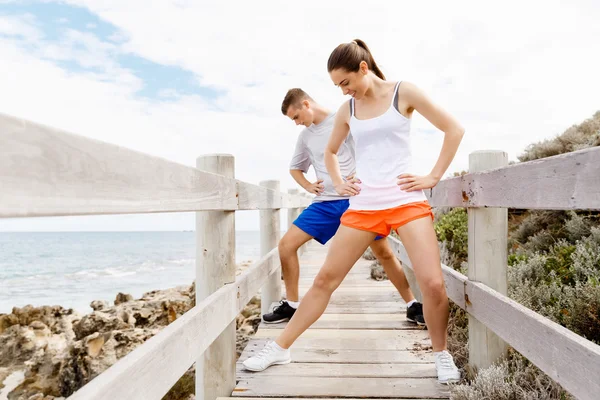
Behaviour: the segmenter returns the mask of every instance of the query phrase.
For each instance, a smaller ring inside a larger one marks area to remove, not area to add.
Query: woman
[[[326,165],[338,194],[350,196],[350,206],[341,218],[341,225],[332,242],[326,259],[311,288],[306,294],[294,316],[276,341],[268,344],[258,355],[247,360],[244,364],[250,370],[262,370],[271,365],[291,362],[289,346],[322,315],[334,290],[340,285],[345,276],[377,235],[388,236],[392,229],[398,233],[407,251],[423,296],[424,317],[431,337],[438,379],[442,384],[460,380],[460,374],[447,348],[448,301],[444,284],[437,241],[433,226],[431,209],[422,190],[435,187],[452,161],[465,131],[454,118],[435,104],[417,87],[407,82],[387,82],[365,43],[359,39],[339,46],[331,53],[328,63],[328,70],[333,83],[353,98],[340,107],[325,154]],[[445,134],[441,153],[430,174],[423,176],[413,176],[409,141],[411,117],[415,109]],[[341,176],[336,154],[349,133],[354,137],[355,145],[357,179],[345,182]]]

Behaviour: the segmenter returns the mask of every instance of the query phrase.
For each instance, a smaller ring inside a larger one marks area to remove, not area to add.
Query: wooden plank
[[[416,325],[413,323],[406,320],[392,320],[384,319],[376,321],[349,321],[340,320],[336,321],[319,319],[311,326],[317,329],[379,329],[386,330],[390,329],[395,330],[416,329]],[[276,324],[265,324],[263,321],[260,325],[260,329],[283,329],[287,326],[287,322],[284,322]]]
[[[268,278],[276,272],[280,270],[281,265],[277,247],[268,253],[258,261],[249,267],[237,277],[235,285],[237,289],[237,297],[238,301],[237,306],[240,312],[256,294],[262,286],[266,283]]]
[[[345,313],[354,314],[358,313],[365,314],[379,314],[400,313],[405,316],[406,310],[406,306],[404,303],[396,302],[380,302],[380,303],[371,305],[356,303],[330,303],[327,308],[324,315],[329,313],[340,314]]]
[[[466,307],[465,298],[465,286],[468,279],[466,276],[454,270],[454,269],[442,264],[442,271],[444,275],[445,283],[447,294],[450,300],[451,300],[460,307],[464,309]]]
[[[600,210],[600,147],[586,149],[483,172],[473,173],[441,181],[432,189],[425,191],[432,206],[437,207],[447,206],[456,207],[501,207],[505,208],[575,210],[581,209]]]
[[[334,321],[357,322],[379,322],[383,320],[396,321],[400,321],[400,322],[405,320],[405,316],[396,314],[372,314],[374,315],[366,314],[323,314],[318,320],[325,321]]]
[[[305,398],[282,397],[276,398],[278,397],[270,397],[269,400],[305,400]],[[235,397],[236,400],[253,400],[256,398],[250,397]],[[221,398],[217,398],[217,400],[228,400],[235,399],[232,397],[219,397]],[[336,398],[324,398],[322,397],[319,399],[324,400],[333,400]],[[353,398],[346,398],[346,400],[361,400],[363,399]],[[395,398],[395,400],[409,400],[411,399],[403,398]],[[370,400],[382,400],[380,399],[374,398]],[[421,399],[424,400],[434,400],[432,399]]]
[[[370,275],[370,270],[354,270],[349,272],[346,278],[350,280],[351,279],[369,279]],[[313,284],[312,283],[314,280],[319,271],[311,272],[302,271],[301,267],[300,276],[300,282]]]
[[[114,145],[71,134],[52,128],[20,119],[0,114],[0,146],[3,155],[0,160],[0,217],[20,217],[167,212],[177,212],[203,210],[237,209],[237,202],[234,180]]]
[[[198,303],[226,283],[234,283],[236,278],[235,251],[235,211],[220,211],[202,211],[196,213],[196,299]],[[234,178],[235,161],[233,156],[224,154],[216,154],[214,155],[200,156],[197,160],[197,168],[201,171],[219,175],[228,178]]]
[[[328,304],[324,315],[331,314],[387,314],[400,313],[405,316],[406,310],[406,304],[402,302],[380,302],[372,304],[348,303],[332,303]],[[271,304],[271,310],[280,303],[276,302]]]
[[[235,211],[203,211],[196,213],[196,304],[198,304],[225,284],[233,283],[236,279],[235,246]],[[196,361],[195,386],[195,392],[199,398],[213,399],[219,396],[229,395],[236,385],[235,375],[236,347],[236,322],[232,321]],[[197,168],[202,171],[218,174],[230,178],[234,178],[235,161],[232,155],[216,154],[198,157],[197,162]]]
[[[459,273],[453,269],[443,264],[442,265],[442,271],[444,276],[446,289],[448,297],[460,307],[464,309],[465,307],[465,282],[467,281],[467,277]],[[405,248],[399,240],[391,236],[387,238],[397,258],[401,261],[404,266],[411,270],[413,269],[409,258]]]
[[[237,192],[240,209],[250,210],[267,209],[277,209],[281,208],[281,193],[272,189],[272,188],[258,186],[247,182],[237,181]]]
[[[508,230],[508,210],[504,208],[468,208],[468,277],[470,281],[480,282],[502,294],[507,295],[507,252]],[[503,341],[492,331],[469,314],[468,329],[469,365],[477,369],[488,368],[506,355],[508,348],[507,344]],[[480,151],[469,154],[469,172],[478,172],[508,165],[508,157],[505,152],[497,151]]]
[[[446,386],[438,384],[436,379],[428,378],[417,379],[413,378],[371,378],[367,379],[355,378],[330,378],[308,377],[297,377],[293,379],[275,379],[266,376],[240,381],[231,396],[260,397],[285,396],[291,393],[298,397],[367,397],[396,398],[402,397],[415,398],[449,398],[449,390]]]
[[[277,249],[280,238],[281,227],[280,224],[280,214],[279,210],[273,209],[265,209],[259,211],[260,229],[260,243],[261,255],[266,255],[273,249]],[[277,269],[274,273],[267,277],[267,281],[261,289],[261,311],[263,315],[270,312],[269,305],[282,299],[282,288],[281,269]],[[275,180],[260,181],[260,186],[271,190],[275,194],[279,194],[280,182]]]
[[[69,400],[105,400],[139,398],[150,400],[160,400],[187,370],[236,317],[243,308],[265,282],[267,277],[279,267],[278,249],[274,249],[238,277],[236,283],[225,285],[199,303],[193,308],[112,366],[75,393]]]
[[[427,331],[411,330],[363,330],[359,329],[355,330],[350,329],[346,330],[318,329],[314,328],[310,328],[302,334],[302,338],[336,338],[340,339],[355,338],[361,338],[377,340],[382,340],[415,337],[418,338],[427,333]],[[281,332],[277,329],[259,329],[254,336],[256,338],[276,338]]]
[[[263,187],[238,180],[236,181],[239,209],[247,210],[274,209],[286,208],[294,210],[302,207],[306,207],[311,204],[311,199],[297,193],[293,194],[280,192],[271,188]]]
[[[281,193],[281,208],[285,208],[294,210],[298,210],[296,213],[298,216],[300,212],[299,209],[302,207],[306,207],[310,205],[312,201],[312,197],[305,197],[304,195],[300,195],[297,189],[289,189],[287,193]]]
[[[0,160],[0,218],[78,215],[118,214],[273,208],[280,208],[283,195],[287,206],[298,206],[310,204],[310,200],[303,196],[267,192],[255,185],[210,173],[115,145],[76,135],[18,118],[0,114],[0,146],[3,155]],[[241,202],[238,207],[238,194]]]
[[[397,301],[403,301],[398,292],[389,293],[378,293],[377,294],[375,290],[374,293],[357,294],[345,293],[338,293],[334,292],[331,297],[331,303],[344,303],[348,304],[357,303],[365,303],[374,304],[380,301],[386,302]],[[301,294],[300,301],[303,297]]]
[[[361,288],[368,288],[372,292],[377,291],[381,288],[385,289],[390,286],[393,287],[389,281],[381,281],[381,283],[378,282],[372,285],[367,281],[368,278],[361,279],[360,281],[355,280],[343,281],[339,287],[336,292],[344,289]],[[313,286],[314,279],[309,281],[301,281],[299,285],[299,289],[305,292]]]
[[[289,377],[293,378],[301,376],[310,377],[344,377],[367,378],[429,378],[437,377],[434,363],[397,364],[344,364],[322,363],[293,363],[280,366],[273,366],[262,372],[258,373],[248,371],[244,369],[242,365],[238,363],[237,370],[237,380],[252,379],[258,376],[268,376]]]
[[[592,342],[587,340],[512,300],[481,284],[468,281],[466,285],[467,303],[467,311],[513,347],[578,399],[587,400],[597,399],[600,392],[600,347]]]
[[[292,349],[313,349],[317,348],[330,349],[384,350],[393,350],[395,351],[429,349],[431,346],[431,342],[426,331],[416,331],[423,334],[419,335],[407,335],[394,338],[387,338],[384,340],[374,340],[371,338],[313,338],[302,336],[296,340],[292,346]],[[245,347],[248,351],[260,351],[271,339],[260,339],[252,338]]]
[[[311,327],[318,329],[415,329],[416,325],[414,323],[407,321],[405,315],[391,314],[323,314]],[[263,322],[258,329],[284,329],[287,323],[267,324]]]
[[[376,350],[344,349],[331,349],[319,347],[310,349],[300,348],[293,348],[291,352],[293,362],[304,363],[356,363],[360,364],[371,363],[391,363],[396,364],[419,363],[429,363],[434,362],[434,357],[431,351],[418,350],[402,351]],[[238,361],[243,362],[249,357],[255,354],[253,350],[249,350],[241,355]]]
[[[300,268],[300,278],[314,278],[320,271],[323,265],[323,262],[321,262],[314,267],[306,267],[303,262]],[[361,274],[365,278],[369,278],[371,269],[367,266],[359,266],[350,270],[346,277],[347,278],[353,277],[354,275]],[[325,255],[322,256],[325,257]]]
[[[384,285],[380,285],[376,284],[372,285],[368,285],[363,284],[359,286],[341,286],[336,289],[334,293],[345,294],[384,294],[397,293],[397,289],[390,283]],[[305,292],[310,286],[303,286],[299,288],[304,290]]]

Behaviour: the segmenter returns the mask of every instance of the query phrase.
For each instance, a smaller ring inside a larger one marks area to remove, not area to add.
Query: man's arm
[[[307,180],[303,171],[296,169],[291,169],[290,172],[291,175],[296,182],[308,192],[313,194],[320,195],[324,189],[324,185],[322,184],[323,180],[318,180],[317,182],[313,183]]]

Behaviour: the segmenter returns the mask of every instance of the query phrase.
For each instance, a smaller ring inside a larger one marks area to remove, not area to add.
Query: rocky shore
[[[195,305],[195,287],[193,285],[146,293],[139,299],[133,299],[130,295],[118,293],[112,305],[101,301],[93,301],[90,305],[94,311],[86,315],[58,306],[51,306],[14,308],[10,314],[0,314],[0,400],[56,400],[66,398],[190,309]],[[249,338],[255,333],[260,320],[260,297],[255,297],[237,317],[237,342],[238,358]],[[194,371],[192,367],[164,399],[175,400],[193,398]]]

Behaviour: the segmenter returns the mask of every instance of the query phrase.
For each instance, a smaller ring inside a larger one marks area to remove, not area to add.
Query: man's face
[[[299,106],[291,105],[289,107],[286,115],[293,121],[298,125],[302,125],[308,127],[313,124],[314,117],[312,109],[308,100],[304,100]]]

